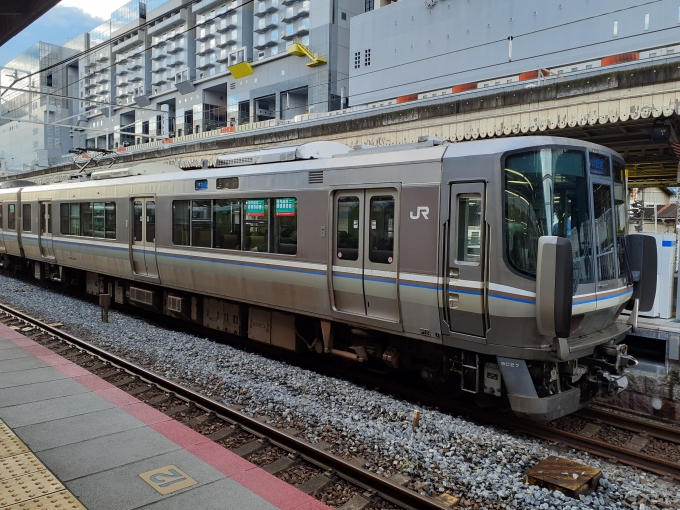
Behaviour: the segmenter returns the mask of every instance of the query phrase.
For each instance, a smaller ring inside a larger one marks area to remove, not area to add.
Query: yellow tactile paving
[[[66,489],[48,470],[42,470],[34,473],[0,481],[0,508],[50,494]]]
[[[0,420],[0,459],[23,453],[30,451],[17,436]]]
[[[16,509],[31,510],[65,510],[70,509],[87,510],[37,458],[15,434],[0,419],[0,510]]]
[[[47,469],[37,458],[32,452],[25,453],[16,455],[10,457],[0,458],[0,481],[3,480],[20,476]]]
[[[69,491],[65,490],[56,493],[27,501],[6,507],[2,510],[87,510]]]

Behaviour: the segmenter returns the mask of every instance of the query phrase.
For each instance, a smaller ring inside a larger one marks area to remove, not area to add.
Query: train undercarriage
[[[567,361],[548,361],[513,359],[434,344],[410,338],[304,315],[285,313],[256,306],[162,288],[55,265],[2,255],[0,259],[0,267],[18,273],[28,274],[41,281],[50,281],[65,288],[73,288],[100,298],[100,304],[129,305],[186,321],[208,328],[294,352],[331,356],[353,363],[386,371],[402,370],[419,374],[423,381],[440,395],[455,398],[468,394],[481,406],[510,406],[517,415],[537,421],[548,421],[575,411],[590,400],[615,396],[627,387],[625,369],[638,363],[627,353],[627,346],[611,341],[594,349],[591,354]]]

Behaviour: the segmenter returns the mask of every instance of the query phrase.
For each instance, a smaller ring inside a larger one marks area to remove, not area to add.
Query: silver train
[[[171,166],[149,163],[126,169],[98,171],[86,182],[0,188],[0,261],[4,267],[32,271],[36,278],[83,286],[92,295],[109,295],[117,303],[128,303],[284,349],[339,356],[350,361],[418,371],[429,384],[451,395],[471,392],[482,405],[507,404],[519,415],[544,422],[574,411],[590,399],[614,395],[626,387],[625,368],[635,362],[621,342],[632,327],[616,321],[625,306],[632,308],[631,323],[657,280],[646,276],[655,256],[642,236],[625,236],[627,218],[624,162],[617,153],[593,144],[554,137],[521,137],[450,144],[425,136],[418,143],[384,148],[360,147],[353,149],[328,141],[219,157],[219,168],[183,172]]]

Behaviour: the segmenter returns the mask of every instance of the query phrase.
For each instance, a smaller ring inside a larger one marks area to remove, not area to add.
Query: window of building
[[[366,49],[364,53],[364,66],[370,66],[371,62],[371,51],[370,49]]]
[[[341,19],[343,20],[347,20],[347,16],[346,12],[341,12]]]
[[[374,0],[365,0],[365,12],[368,12],[373,10],[374,8]]]
[[[16,230],[16,204],[9,204],[8,207],[8,230]]]
[[[356,69],[360,68],[361,62],[361,52],[355,52],[354,59],[354,68]]]
[[[31,219],[32,221],[31,212],[31,204],[23,204],[22,209],[22,232],[31,232]]]

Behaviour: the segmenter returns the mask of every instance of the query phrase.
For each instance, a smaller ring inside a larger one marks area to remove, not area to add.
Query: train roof
[[[496,138],[445,144],[440,140],[424,137],[421,143],[379,147],[361,147],[345,154],[338,154],[324,159],[309,159],[213,168],[209,169],[146,174],[110,179],[58,183],[24,189],[23,193],[43,192],[52,190],[83,189],[94,187],[111,186],[225,177],[242,177],[255,175],[280,174],[308,171],[338,170],[361,167],[383,167],[387,165],[394,165],[441,161],[443,159],[472,156],[501,154],[505,152],[540,146],[569,146],[595,150],[620,157],[616,152],[599,145],[588,142],[561,137],[539,136],[522,136],[518,137]],[[232,161],[239,153],[227,155]],[[253,155],[254,150],[243,154]]]

